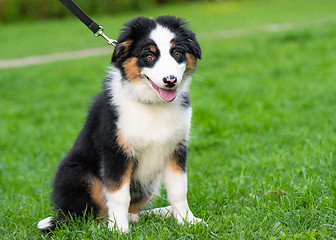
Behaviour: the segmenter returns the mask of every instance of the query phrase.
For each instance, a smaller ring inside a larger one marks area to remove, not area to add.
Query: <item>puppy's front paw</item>
[[[180,212],[174,211],[174,216],[178,222],[178,223],[183,225],[184,224],[196,224],[201,223],[207,225],[204,221],[200,218],[195,217],[191,211],[189,210],[182,214],[178,213]]]
[[[112,221],[110,220],[108,224],[108,228],[112,231],[117,231],[121,233],[128,233],[129,231],[129,229],[128,222],[123,224],[118,224],[114,221]]]
[[[197,223],[207,224],[202,220],[204,219],[198,218],[197,218],[193,216],[193,217],[185,221],[190,224],[199,224]]]

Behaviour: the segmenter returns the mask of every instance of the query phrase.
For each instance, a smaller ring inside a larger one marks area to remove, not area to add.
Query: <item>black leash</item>
[[[117,41],[109,38],[103,33],[103,27],[99,25],[95,22],[77,5],[71,0],[58,0],[66,7],[93,32],[96,37],[102,36],[100,37],[102,37],[107,41],[109,45],[116,46]]]

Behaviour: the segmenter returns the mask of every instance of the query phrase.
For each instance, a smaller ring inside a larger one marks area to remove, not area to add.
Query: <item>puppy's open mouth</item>
[[[177,90],[175,89],[164,89],[159,87],[153,83],[153,81],[146,76],[148,80],[151,84],[153,88],[157,91],[161,99],[165,100],[165,101],[169,102],[173,101],[176,97],[177,93]]]

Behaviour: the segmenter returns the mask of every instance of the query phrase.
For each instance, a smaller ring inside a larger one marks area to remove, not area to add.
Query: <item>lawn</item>
[[[221,30],[250,28],[272,23],[282,23],[329,19],[320,24],[303,25],[292,30],[271,33],[261,32],[244,36],[228,38],[201,38],[203,57],[198,66],[191,88],[193,111],[193,124],[189,146],[188,175],[188,197],[190,206],[197,217],[202,217],[209,225],[180,226],[172,219],[164,219],[157,216],[145,217],[131,226],[130,234],[123,236],[109,231],[106,226],[91,219],[84,221],[74,221],[71,227],[57,231],[50,237],[38,231],[35,225],[39,220],[54,213],[50,202],[51,182],[59,161],[68,151],[81,128],[93,97],[99,92],[110,58],[109,53],[103,56],[16,68],[0,69],[0,239],[7,239],[245,239],[329,239],[336,238],[336,71],[336,30],[335,17],[336,1],[300,0],[283,0],[279,1],[243,1],[216,3],[198,3],[170,6],[139,13],[132,13],[115,16],[96,16],[96,20],[112,33],[116,35],[123,21],[135,14],[154,16],[167,13],[179,15],[189,20],[194,31],[201,36]],[[5,59],[92,47],[105,46],[103,40],[92,37],[90,32],[73,18],[62,20],[0,26],[1,46],[0,59]],[[168,204],[165,191],[162,187],[159,195],[154,198],[149,207],[160,207]],[[10,38],[16,36],[25,36],[20,39]],[[77,34],[70,38],[72,30]]]

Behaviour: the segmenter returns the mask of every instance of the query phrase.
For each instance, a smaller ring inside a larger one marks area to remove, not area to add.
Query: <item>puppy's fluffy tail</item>
[[[39,230],[44,231],[48,231],[46,232],[53,231],[56,227],[56,220],[52,217],[48,217],[38,222],[37,227]]]

